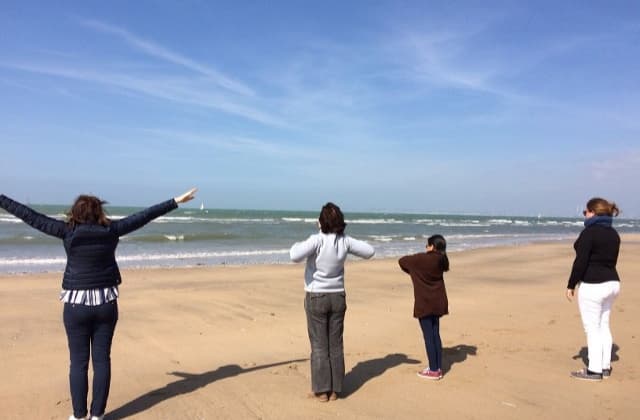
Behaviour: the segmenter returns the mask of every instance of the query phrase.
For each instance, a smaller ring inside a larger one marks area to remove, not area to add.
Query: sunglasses
[[[583,210],[582,214],[584,215],[582,216],[586,216],[587,213],[591,213],[591,211],[589,210]]]

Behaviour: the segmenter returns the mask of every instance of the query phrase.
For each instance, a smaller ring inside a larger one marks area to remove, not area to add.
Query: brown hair
[[[618,216],[620,210],[614,202],[610,202],[602,198],[595,197],[589,200],[586,205],[587,210],[593,212],[597,215]]]
[[[333,203],[329,202],[323,206],[319,216],[320,228],[323,233],[335,233],[341,235],[343,234],[346,227],[343,214],[338,206]]]
[[[76,224],[83,224],[87,223],[92,224],[99,224],[105,226],[109,225],[110,221],[103,209],[103,204],[107,203],[95,196],[87,195],[79,195],[76,199],[73,205],[67,214],[67,223],[72,228],[76,226]]]

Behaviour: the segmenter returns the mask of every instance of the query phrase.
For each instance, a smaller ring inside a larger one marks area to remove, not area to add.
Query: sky
[[[115,205],[150,205],[198,186],[198,198],[190,205],[220,208],[317,210],[329,200],[350,211],[576,216],[590,197],[600,196],[617,202],[623,217],[640,218],[640,2],[634,1],[279,1],[4,1],[0,15],[0,193],[31,203],[70,204],[79,193],[95,194]]]

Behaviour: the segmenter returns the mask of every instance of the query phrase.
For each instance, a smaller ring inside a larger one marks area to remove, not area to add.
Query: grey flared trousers
[[[311,372],[312,392],[319,393],[333,391],[339,393],[342,389],[345,373],[343,342],[344,321],[346,309],[346,296],[344,292],[322,293],[307,292],[305,296],[305,309],[307,320],[308,333],[311,346]]]

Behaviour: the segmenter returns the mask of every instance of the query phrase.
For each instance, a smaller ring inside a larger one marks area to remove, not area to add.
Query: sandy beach
[[[119,302],[120,314],[112,352],[112,383],[106,418],[167,419],[407,419],[430,418],[475,419],[637,419],[636,393],[640,382],[640,339],[637,324],[640,314],[640,235],[624,236],[618,267],[623,289],[612,314],[614,348],[613,377],[597,384],[570,379],[569,371],[582,367],[586,359],[586,343],[576,303],[565,300],[565,287],[574,254],[571,241],[466,251],[450,254],[451,271],[445,275],[451,312],[441,320],[445,377],[436,383],[418,378],[415,373],[427,364],[419,323],[412,316],[412,287],[409,277],[399,270],[396,260],[350,261],[346,266],[347,310],[345,333],[346,391],[338,402],[320,403],[307,398],[310,387],[309,349],[303,305],[303,265],[242,266],[124,271]],[[68,387],[68,352],[62,321],[62,305],[57,299],[62,274],[0,276],[0,408],[2,419],[66,419],[71,412]]]

